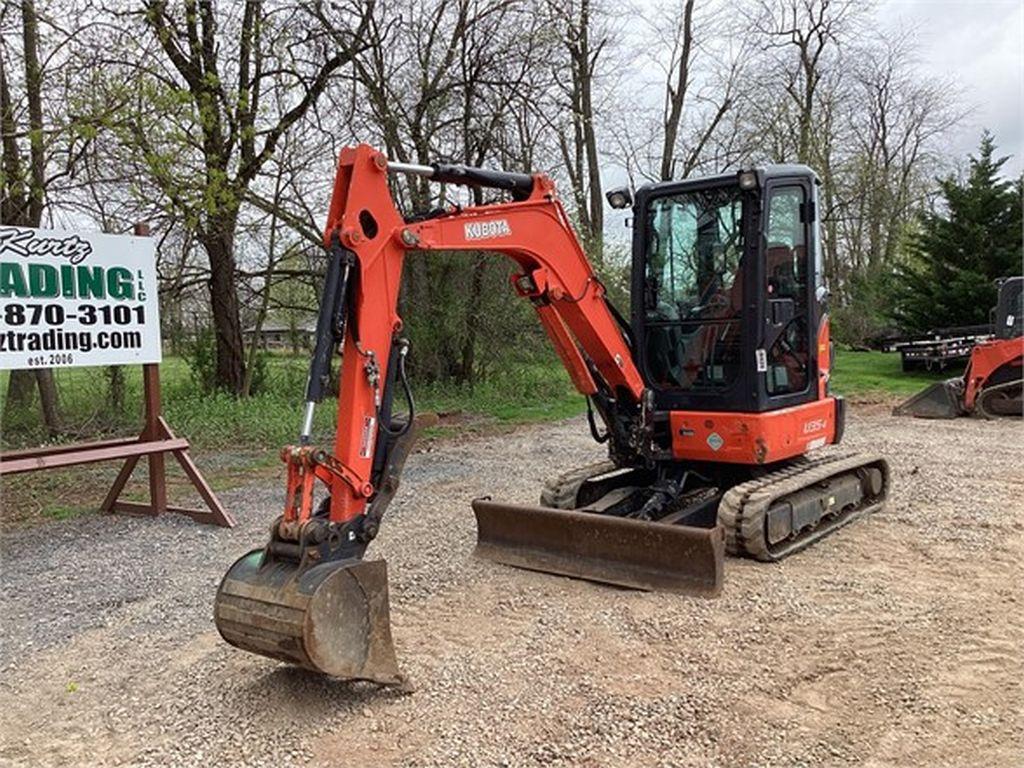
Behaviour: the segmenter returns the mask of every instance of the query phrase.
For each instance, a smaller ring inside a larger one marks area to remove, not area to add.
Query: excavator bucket
[[[222,637],[234,646],[334,677],[398,685],[404,682],[398,668],[390,631],[387,569],[384,561],[341,560],[312,566],[300,571],[294,562],[265,560],[263,549],[252,551],[235,562],[222,581],[215,601],[215,622]]]
[[[724,537],[720,526],[702,527],[649,522],[586,511],[503,504],[479,498],[472,503],[478,526],[477,555],[503,564],[643,590],[712,596],[720,591],[723,577]]]
[[[964,414],[962,400],[963,380],[958,378],[952,378],[944,381],[936,382],[910,398],[893,409],[893,415],[935,419],[952,419]]]

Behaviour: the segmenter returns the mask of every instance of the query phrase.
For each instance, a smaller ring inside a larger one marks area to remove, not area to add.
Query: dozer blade
[[[384,684],[400,684],[404,682],[398,668],[390,631],[387,571],[385,561],[343,560],[316,565],[299,572],[296,564],[286,561],[270,561],[263,565],[263,550],[254,550],[236,561],[222,581],[215,601],[215,622],[222,637],[233,646],[338,678],[373,681]]]
[[[952,419],[964,414],[962,403],[962,379],[953,378],[934,383],[894,408],[893,415],[937,419]]]
[[[472,503],[478,530],[477,555],[507,565],[644,590],[711,596],[720,592],[723,577],[724,541],[722,529],[717,526],[706,528],[649,522],[584,511],[503,504],[481,499]]]

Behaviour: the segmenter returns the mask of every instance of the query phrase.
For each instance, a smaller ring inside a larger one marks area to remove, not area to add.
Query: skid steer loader
[[[790,555],[885,502],[889,469],[882,457],[810,452],[842,440],[844,401],[829,392],[831,349],[818,235],[817,178],[806,166],[778,165],[695,180],[665,182],[607,194],[612,207],[633,209],[632,319],[617,313],[582,248],[548,177],[459,166],[397,164],[365,144],[341,152],[324,238],[329,257],[298,445],[283,450],[288,476],[283,514],[272,524],[268,542],[235,562],[218,588],[214,615],[219,632],[232,645],[338,677],[398,684],[401,678],[390,635],[386,564],[364,559],[395,491],[415,433],[416,417],[405,370],[407,345],[397,308],[404,258],[428,258],[431,251],[489,251],[510,257],[520,268],[511,281],[516,292],[532,305],[575,386],[587,398],[590,433],[608,448],[608,462],[568,471],[545,486],[537,506],[516,506],[485,498],[474,501],[480,555],[506,564],[641,589],[713,596],[721,587],[725,552],[771,562]],[[439,182],[504,190],[507,202],[400,215],[389,191],[389,174],[416,174]],[[336,435],[331,449],[312,445],[313,410],[327,393],[332,358],[341,359]],[[314,488],[325,484],[327,496],[316,506]],[[408,403],[403,414],[396,412],[400,395]]]
[[[977,415],[986,419],[1024,416],[1024,277],[1017,276],[999,281],[997,305],[992,312],[994,334],[992,339],[976,344],[972,349],[964,375],[934,383],[894,408],[893,415],[938,419],[948,419],[969,415]]]

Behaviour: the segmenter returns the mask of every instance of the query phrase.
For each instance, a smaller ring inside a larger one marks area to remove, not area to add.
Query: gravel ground
[[[1019,423],[891,421],[882,407],[854,407],[846,444],[891,457],[895,491],[886,509],[779,565],[728,560],[724,595],[714,600],[632,592],[503,567],[471,557],[475,534],[469,501],[478,495],[531,504],[547,476],[601,457],[581,418],[414,453],[374,552],[389,561],[394,635],[401,665],[417,686],[413,694],[328,680],[232,649],[220,641],[210,619],[216,584],[233,558],[261,542],[280,505],[281,487],[273,482],[222,495],[241,524],[231,531],[198,526],[183,518],[89,517],[2,534],[0,765],[319,766],[595,766],[1024,765],[1024,578],[1024,431]]]

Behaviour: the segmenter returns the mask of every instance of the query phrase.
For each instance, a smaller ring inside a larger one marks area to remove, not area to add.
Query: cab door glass
[[[805,391],[808,384],[809,349],[807,289],[808,261],[805,215],[807,209],[805,188],[794,185],[771,189],[768,206],[768,220],[765,257],[766,295],[767,306],[766,333],[769,344],[767,354],[767,391],[771,396]]]
[[[743,195],[738,186],[684,192],[652,200],[647,209],[644,288],[643,296],[645,323],[644,337],[646,378],[659,390],[690,391],[725,390],[733,385],[742,369],[741,320],[743,305],[742,255],[744,251],[743,214]]]

